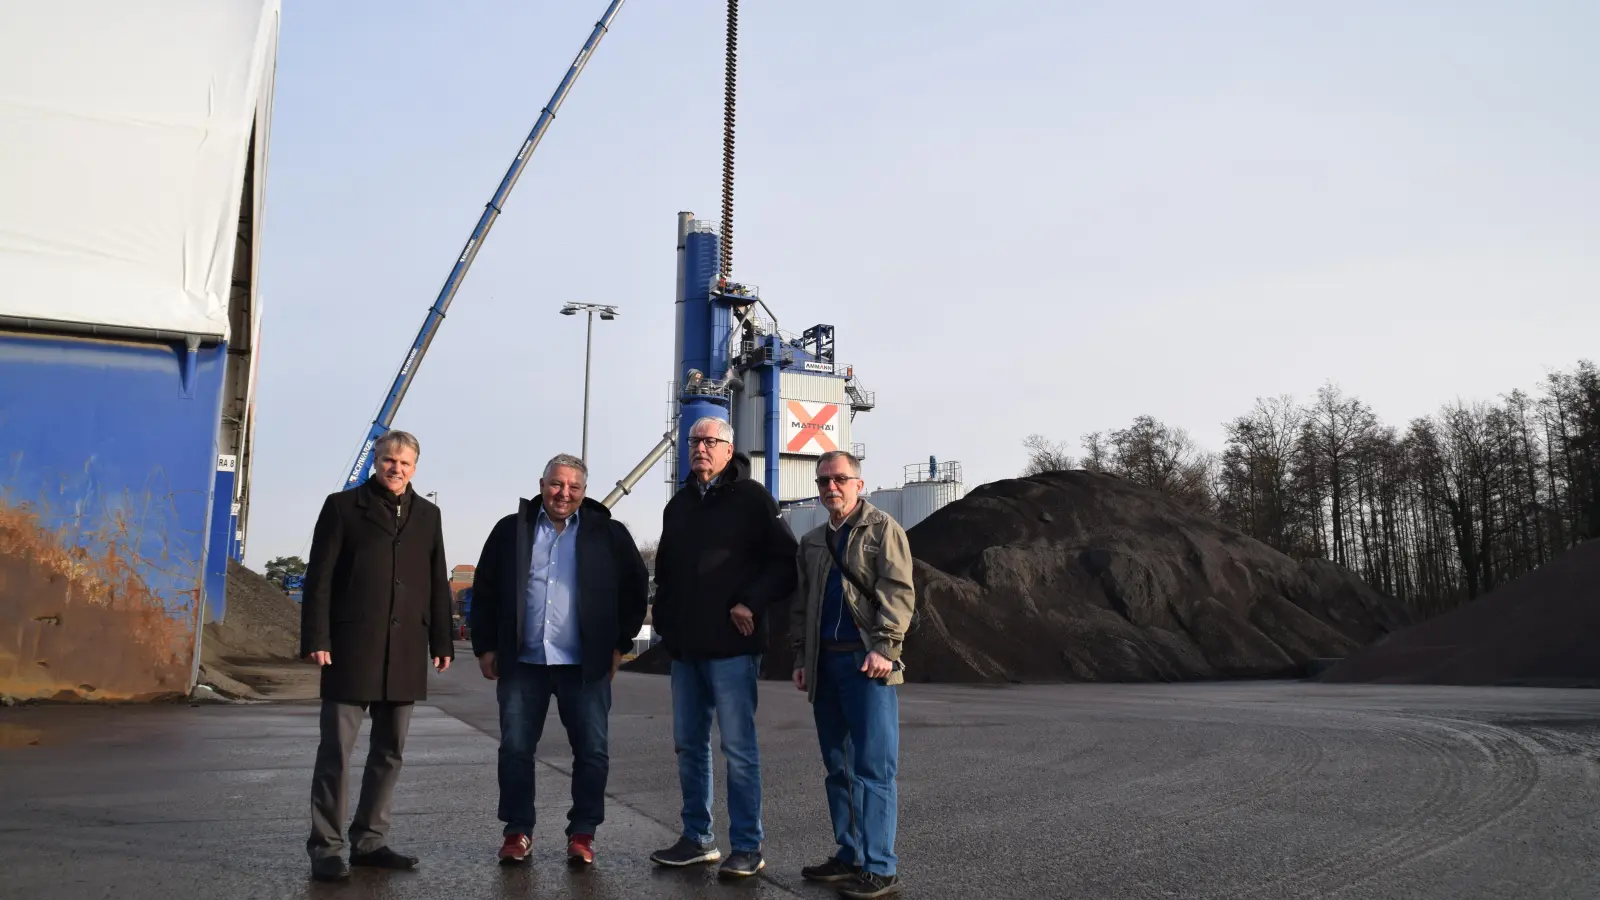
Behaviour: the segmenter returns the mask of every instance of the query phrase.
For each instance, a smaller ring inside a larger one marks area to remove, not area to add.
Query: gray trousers
[[[320,739],[312,778],[311,801],[312,830],[306,848],[313,859],[339,855],[346,845],[341,832],[347,809],[349,758],[356,742],[365,711],[370,707],[372,726],[359,803],[348,834],[353,853],[368,853],[385,846],[394,791],[401,770],[403,749],[413,708],[411,703],[378,702],[362,704],[323,700],[320,717]]]

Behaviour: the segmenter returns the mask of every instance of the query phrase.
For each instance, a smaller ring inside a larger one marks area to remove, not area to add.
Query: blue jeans
[[[871,679],[860,671],[866,656],[866,650],[819,653],[813,711],[826,772],[825,789],[838,848],[837,859],[859,865],[867,872],[888,875],[896,874],[897,860],[894,849],[897,820],[898,698],[896,688]]]
[[[608,741],[608,716],[611,704],[611,683],[608,676],[592,683],[584,683],[578,665],[545,666],[518,662],[501,670],[496,687],[500,713],[501,741],[498,760],[499,818],[505,824],[504,835],[531,835],[535,821],[535,750],[542,734],[552,693],[556,698],[559,718],[565,727],[573,751],[572,798],[567,834],[593,834],[604,818],[604,796],[609,768]]]
[[[710,738],[712,715],[715,711],[727,770],[730,844],[735,852],[759,851],[762,844],[760,759],[755,724],[760,655],[748,655],[722,659],[673,660],[671,675],[675,744],[683,802],[682,812],[683,836],[706,845],[713,842],[711,811],[713,783]]]

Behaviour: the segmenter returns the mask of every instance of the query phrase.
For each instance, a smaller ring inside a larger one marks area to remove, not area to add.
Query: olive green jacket
[[[903,682],[902,646],[915,606],[912,556],[904,529],[892,518],[862,498],[846,522],[851,528],[842,557],[847,567],[873,591],[871,597],[864,597],[848,578],[842,579],[843,597],[862,636],[864,650],[875,651],[898,665],[882,682],[892,686]],[[834,531],[826,522],[801,537],[797,560],[799,578],[796,597],[790,605],[791,645],[795,653],[795,668],[805,668],[807,699],[814,700],[817,662],[820,650],[820,618],[827,581],[833,562],[826,542],[834,538]]]

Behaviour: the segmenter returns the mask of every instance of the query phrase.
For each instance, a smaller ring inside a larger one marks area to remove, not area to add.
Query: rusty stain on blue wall
[[[187,691],[194,675],[204,603],[205,559],[214,478],[225,347],[201,347],[190,391],[184,390],[184,346],[0,333],[0,634],[0,693],[21,697],[132,698]]]

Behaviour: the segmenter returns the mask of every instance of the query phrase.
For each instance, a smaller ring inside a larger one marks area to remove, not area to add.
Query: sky
[[[1600,353],[1600,56],[1591,52],[1600,6],[1585,2],[1092,3],[819,1],[740,5],[734,274],[758,286],[788,332],[832,323],[839,353],[879,404],[855,419],[869,487],[898,485],[903,467],[935,457],[961,463],[968,487],[1018,474],[1031,432],[1070,442],[1150,414],[1220,450],[1224,424],[1264,396],[1308,397],[1330,380],[1398,426],[1454,400],[1490,400]],[[264,314],[247,565],[305,552],[322,498],[337,489],[426,313],[508,165],[605,6],[600,0],[445,3],[284,0],[259,274]],[[492,524],[535,493],[544,461],[582,445],[585,320],[557,314],[566,301],[617,304],[620,318],[595,324],[589,434],[591,495],[600,497],[651,449],[666,425],[672,364],[676,213],[717,221],[720,203],[725,5],[719,0],[628,0],[571,91],[507,202],[429,350],[394,424],[420,437],[416,490],[439,493],[449,564],[474,563]],[[657,537],[668,490],[659,464],[613,511],[642,541]]]

